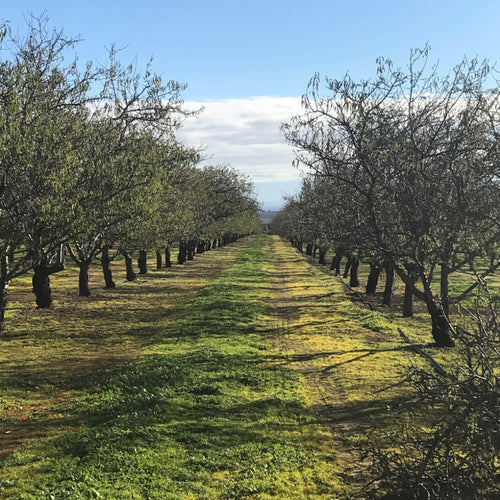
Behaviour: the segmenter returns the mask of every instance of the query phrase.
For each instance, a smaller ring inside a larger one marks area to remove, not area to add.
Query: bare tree
[[[303,99],[304,113],[282,127],[286,138],[297,150],[297,160],[317,175],[328,178],[354,195],[342,197],[346,212],[358,214],[357,240],[396,272],[414,295],[425,303],[432,321],[432,334],[437,346],[453,346],[448,319],[450,304],[463,297],[449,297],[448,275],[463,269],[469,261],[488,252],[491,265],[484,269],[483,276],[494,272],[500,264],[498,260],[500,183],[498,136],[500,121],[498,88],[484,89],[485,84],[492,76],[492,71],[486,62],[464,60],[447,77],[439,77],[435,67],[427,73],[427,49],[412,52],[407,72],[394,68],[389,60],[379,59],[376,78],[372,81],[354,82],[348,75],[341,80],[326,79],[326,96],[321,93],[319,75],[313,78]],[[440,270],[439,289],[435,290],[434,274]],[[468,293],[478,285],[472,283]]]

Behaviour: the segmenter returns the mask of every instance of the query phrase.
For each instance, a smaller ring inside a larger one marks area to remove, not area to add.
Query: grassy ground
[[[53,277],[55,306],[49,311],[33,310],[28,277],[13,285],[6,335],[0,339],[0,498],[217,499],[230,498],[325,499],[361,497],[366,466],[355,449],[371,428],[390,429],[408,390],[397,382],[405,364],[422,362],[399,337],[396,323],[352,303],[338,280],[312,265],[279,238],[261,236],[201,255],[187,265],[150,273],[133,284],[125,282],[121,263],[115,264],[118,289],[102,291],[97,270],[92,276],[93,295],[89,298],[76,298],[77,273],[73,268]],[[429,334],[416,328],[411,333],[416,343],[426,343]]]
[[[307,401],[307,383],[295,372],[281,362],[283,356],[271,346],[266,302],[270,292],[267,284],[272,276],[272,257],[263,238],[247,249],[244,243],[222,251],[226,269],[183,303],[181,312],[172,320],[163,305],[172,302],[172,281],[161,285],[159,275],[139,283],[142,300],[135,295],[127,307],[121,302],[133,284],[115,291],[116,304],[95,296],[92,309],[85,302],[70,325],[63,325],[52,316],[65,307],[61,301],[51,312],[32,311],[36,319],[45,314],[37,328],[22,334],[20,322],[3,342],[18,363],[3,362],[10,376],[3,381],[2,431],[13,440],[4,447],[1,484],[3,495],[9,498],[312,498],[329,498],[341,488],[327,428],[321,425]],[[33,366],[21,369],[23,339]],[[45,345],[45,355],[35,351],[33,344]],[[87,309],[88,322],[78,316]],[[99,314],[105,303],[107,314]],[[86,352],[87,362],[79,360]],[[214,252],[205,259],[216,259]],[[50,325],[50,333],[41,325]]]

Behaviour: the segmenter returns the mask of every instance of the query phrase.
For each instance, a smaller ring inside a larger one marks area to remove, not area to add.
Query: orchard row
[[[208,248],[208,242],[224,243],[258,228],[257,207],[250,181],[228,165],[200,167],[200,152],[179,142],[175,134],[185,118],[200,112],[186,109],[181,97],[184,85],[174,81],[165,82],[153,72],[150,63],[144,71],[120,61],[116,50],[111,48],[107,64],[81,64],[73,53],[78,40],[66,37],[63,32],[48,30],[46,19],[31,19],[26,38],[15,37],[5,28],[1,34],[0,43],[0,331],[3,327],[9,282],[16,277],[33,270],[33,289],[38,307],[49,307],[52,301],[48,276],[63,268],[63,255],[68,254],[79,267],[79,295],[89,296],[88,275],[90,263],[97,255],[103,264],[106,287],[114,286],[108,262],[120,253],[129,264],[133,252],[148,249],[165,250],[176,240],[180,245],[179,263],[192,256],[193,249]]]
[[[379,59],[376,76],[372,80],[356,82],[347,76],[340,80],[326,78],[325,89],[318,75],[313,78],[302,101],[304,112],[283,126],[284,134],[297,151],[297,161],[307,172],[300,194],[290,199],[272,223],[274,231],[290,239],[299,249],[317,246],[323,259],[327,250],[332,248],[335,255],[331,267],[338,270],[342,257],[347,257],[351,271],[351,285],[359,286],[356,273],[360,257],[370,261],[371,272],[367,292],[373,292],[382,268],[387,276],[385,300],[389,303],[393,277],[396,273],[406,286],[406,304],[404,315],[411,316],[411,301],[414,296],[423,301],[432,320],[432,334],[437,346],[453,346],[454,332],[449,320],[450,308],[478,289],[499,267],[500,213],[500,112],[499,89],[496,73],[486,62],[464,60],[445,77],[439,75],[435,66],[429,70],[428,52],[427,48],[412,52],[407,69],[396,69],[389,60]],[[471,274],[470,286],[454,295],[450,293],[450,275],[458,272]]]

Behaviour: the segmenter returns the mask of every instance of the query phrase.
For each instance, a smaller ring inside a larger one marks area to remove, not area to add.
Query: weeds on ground
[[[263,297],[270,292],[260,285],[269,279],[270,257],[263,249],[264,240],[260,239],[250,248],[241,252],[233,267],[207,285],[186,307],[184,314],[154,335],[159,341],[147,347],[147,354],[111,371],[72,408],[72,414],[80,413],[72,430],[6,457],[4,463],[3,493],[11,498],[157,498],[161,499],[212,498],[327,498],[343,489],[338,481],[338,471],[332,456],[331,437],[307,405],[307,388],[301,376],[280,362],[278,355],[264,334],[266,312]]]

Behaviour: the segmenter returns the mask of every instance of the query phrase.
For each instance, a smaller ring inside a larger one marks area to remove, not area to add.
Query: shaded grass
[[[279,356],[262,333],[266,331],[266,307],[263,300],[269,292],[260,284],[270,280],[271,256],[265,252],[265,239],[260,239],[250,248],[241,252],[233,266],[202,289],[177,320],[162,326],[154,336],[159,341],[147,344],[145,355],[99,376],[100,383],[90,386],[85,396],[70,404],[70,413],[76,417],[75,428],[4,458],[3,491],[12,498],[186,498],[330,498],[333,493],[342,491],[332,454],[330,433],[319,423],[316,414],[307,407],[307,387],[300,375],[279,362]]]
[[[376,293],[370,294],[364,294],[367,281],[370,270],[369,262],[363,259],[360,264],[358,272],[360,286],[355,288],[356,292],[363,293],[366,301],[376,308],[384,315],[394,321],[415,341],[428,344],[433,342],[431,331],[431,320],[424,303],[415,297],[413,303],[414,316],[410,318],[402,318],[402,311],[405,285],[396,273],[394,280],[392,304],[388,306],[382,305],[382,299],[385,282],[385,271],[381,272]],[[449,281],[449,293],[452,300],[466,290],[476,279],[474,273],[465,266],[465,268],[451,274]],[[480,298],[479,302],[483,307],[487,303],[480,287],[462,299],[461,304],[474,311],[476,300]],[[500,272],[497,271],[486,278],[493,300],[498,301],[500,297]],[[466,315],[461,307],[451,304],[451,320],[453,324],[467,325]],[[318,264],[316,259],[312,257],[307,257],[308,262],[332,276],[334,272],[329,270],[329,265],[325,266]],[[488,269],[488,263],[482,259],[476,259],[475,266],[479,275]],[[432,287],[437,298],[439,295],[439,273],[437,268],[434,273]],[[353,302],[364,308],[356,295],[352,295]],[[442,350],[438,349],[435,352],[437,356],[441,357]],[[350,288],[346,286],[345,293],[351,293]],[[349,279],[343,279],[343,283],[348,283]]]

